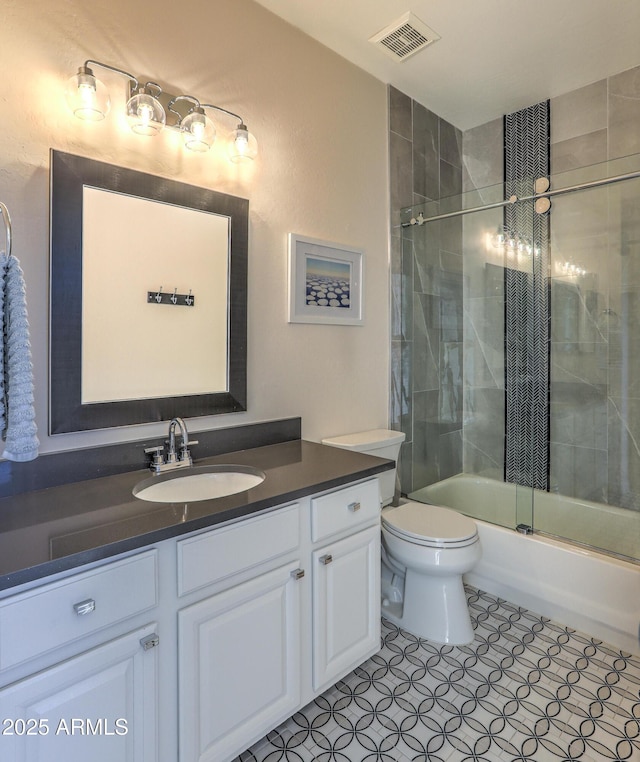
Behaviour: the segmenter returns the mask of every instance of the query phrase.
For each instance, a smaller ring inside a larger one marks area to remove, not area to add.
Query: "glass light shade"
[[[81,67],[76,75],[72,76],[68,81],[65,92],[66,102],[72,113],[77,117],[84,120],[97,121],[104,119],[109,111],[110,107],[110,98],[107,90],[103,83],[94,76],[90,69]]]
[[[216,130],[212,121],[201,110],[193,109],[181,122],[180,127],[183,137],[185,147],[196,152],[204,152],[210,149],[214,142],[216,137]]]
[[[143,88],[139,92],[131,97],[127,103],[127,117],[131,130],[137,134],[149,136],[157,135],[164,128],[166,121],[166,116],[165,111],[161,103],[153,96]]]
[[[245,125],[242,122],[230,135],[227,151],[230,159],[235,163],[244,162],[252,160],[257,156],[258,150],[258,145],[254,136],[250,133]]]

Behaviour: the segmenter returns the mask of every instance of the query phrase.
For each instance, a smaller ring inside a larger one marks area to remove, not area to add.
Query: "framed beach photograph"
[[[363,251],[357,248],[310,238],[290,233],[289,238],[289,322],[349,325],[363,325]]]

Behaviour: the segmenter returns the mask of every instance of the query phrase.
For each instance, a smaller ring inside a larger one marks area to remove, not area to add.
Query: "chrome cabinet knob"
[[[330,564],[333,560],[333,559],[331,554],[327,554],[319,558],[321,564],[326,565]]]
[[[73,607],[75,611],[78,616],[83,616],[92,613],[96,607],[96,603],[94,599],[86,599],[86,600],[76,603]]]

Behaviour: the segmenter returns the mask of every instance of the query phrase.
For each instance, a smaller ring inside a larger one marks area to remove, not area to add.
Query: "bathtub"
[[[482,559],[465,579],[469,584],[602,640],[630,653],[640,653],[640,563],[625,560],[541,534],[524,535],[493,522],[514,523],[516,492],[515,485],[472,475],[460,474],[412,493],[409,498],[461,510],[477,521],[483,552]],[[639,513],[587,501],[577,500],[535,490],[535,531],[570,536],[575,542],[608,547],[628,556],[640,556],[640,517]],[[530,492],[518,486],[518,501],[530,502]]]

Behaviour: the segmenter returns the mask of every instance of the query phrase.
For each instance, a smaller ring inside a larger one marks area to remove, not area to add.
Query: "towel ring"
[[[9,212],[5,204],[0,201],[0,209],[5,227],[6,235],[6,255],[11,256],[12,241],[12,237],[11,220]]]

